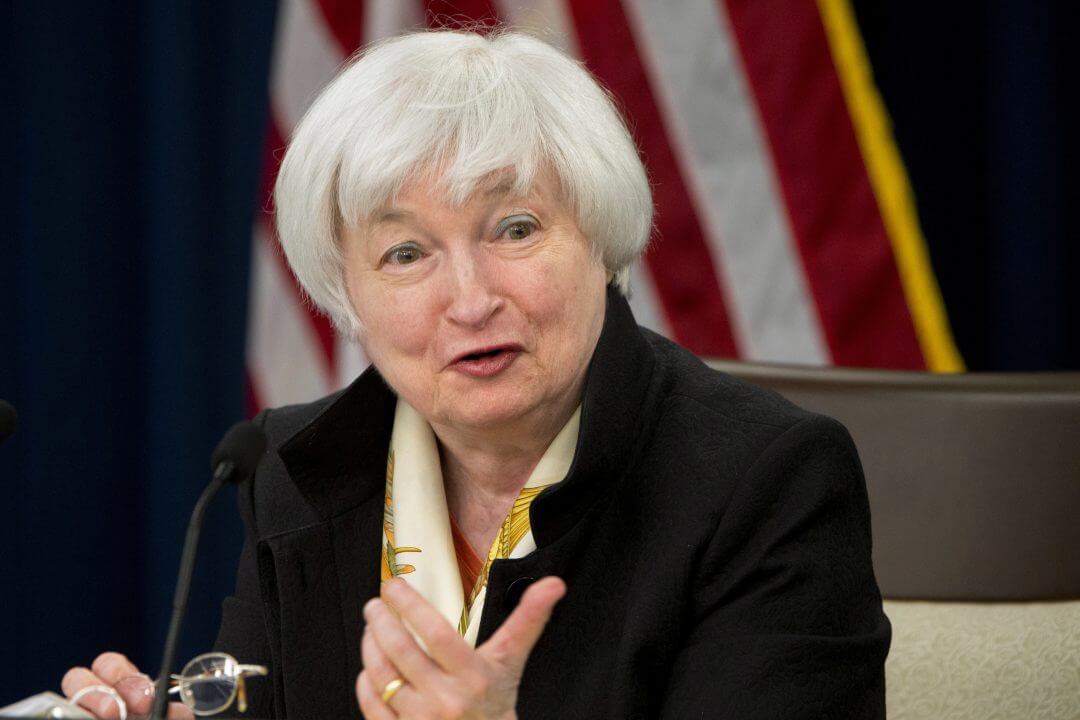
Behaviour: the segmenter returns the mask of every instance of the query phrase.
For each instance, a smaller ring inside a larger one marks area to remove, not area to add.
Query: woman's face
[[[495,178],[481,186],[463,206],[452,206],[430,181],[418,180],[404,186],[388,206],[375,213],[370,220],[345,232],[346,281],[351,301],[365,329],[361,338],[366,353],[392,387],[433,424],[461,428],[490,429],[566,413],[578,403],[585,372],[603,325],[607,274],[548,176],[541,176],[526,196],[513,196],[510,183]]]

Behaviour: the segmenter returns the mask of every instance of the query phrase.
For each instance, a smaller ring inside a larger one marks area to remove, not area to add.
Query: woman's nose
[[[476,253],[466,252],[453,257],[449,264],[450,282],[448,283],[450,295],[447,311],[448,318],[456,324],[473,329],[483,328],[502,306],[503,299],[494,286],[496,276],[492,268],[486,266],[481,258],[476,257]]]

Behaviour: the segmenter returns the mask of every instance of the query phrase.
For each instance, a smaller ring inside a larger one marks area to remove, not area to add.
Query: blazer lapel
[[[275,664],[281,669],[281,686],[277,693],[279,712],[290,718],[361,718],[353,687],[361,668],[360,643],[363,630],[362,606],[379,593],[381,537],[384,501],[386,457],[396,398],[373,368],[352,384],[331,406],[281,446],[279,453],[294,483],[321,519],[318,523],[260,541],[260,573],[263,583],[263,596],[277,613],[270,618],[277,641]]]
[[[359,717],[359,710],[353,689],[362,667],[360,648],[365,623],[362,612],[365,603],[380,594],[380,573],[382,530],[384,503],[382,496],[372,498],[354,512],[335,520],[332,526],[334,553],[338,565],[339,590],[342,601],[343,634],[345,645],[345,685],[348,689],[355,716]]]

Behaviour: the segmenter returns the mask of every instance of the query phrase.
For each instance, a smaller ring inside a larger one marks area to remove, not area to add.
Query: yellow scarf
[[[495,559],[524,557],[536,548],[530,525],[529,509],[533,500],[544,488],[563,479],[572,463],[578,435],[580,408],[576,410],[549,446],[516,499],[493,542],[473,590],[467,598],[463,591],[452,537],[436,438],[430,426],[416,410],[398,398],[387,463],[382,558],[382,582],[394,576],[404,579],[437,609],[471,644],[475,645],[485,597],[490,566]]]

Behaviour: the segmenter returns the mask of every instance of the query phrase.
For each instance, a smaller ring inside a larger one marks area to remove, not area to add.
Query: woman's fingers
[[[152,709],[154,693],[153,680],[146,675],[141,673],[120,678],[112,687],[119,693],[126,703],[129,715],[148,715]]]
[[[561,579],[552,576],[541,579],[528,588],[514,612],[508,617],[495,633],[478,651],[498,662],[517,676],[521,673],[529,654],[545,627],[557,602],[565,595],[566,585]]]
[[[102,680],[95,675],[89,668],[81,667],[73,667],[66,672],[61,681],[61,689],[65,696],[69,698],[83,688],[91,685],[104,684]]]
[[[392,681],[401,677],[400,672],[393,666],[379,647],[370,630],[365,630],[361,644],[363,668],[373,686],[378,688],[380,696],[384,687]]]
[[[365,668],[361,674],[368,684],[366,701],[361,694],[361,681],[358,676],[357,695],[366,716],[373,717],[364,707],[365,702],[375,708],[375,713],[390,711],[394,717],[398,715],[410,718],[429,717],[434,695],[424,696],[411,685],[386,657],[369,631],[365,631],[362,643],[362,655]],[[390,683],[399,679],[403,683],[388,701],[383,701],[382,696]]]
[[[447,672],[453,673],[467,667],[473,660],[473,651],[458,633],[434,607],[406,582],[395,578],[387,581],[383,586],[383,596],[392,609],[415,631],[425,645],[430,656]]]
[[[63,677],[61,684],[65,697],[70,698],[84,688],[95,685],[109,685],[87,668],[83,667],[76,667],[70,669]],[[79,700],[78,704],[99,718],[110,720],[119,717],[119,708],[114,700],[107,695],[100,693],[88,693]]]
[[[151,711],[153,702],[153,681],[123,655],[114,652],[100,654],[93,662],[91,668],[78,667],[70,669],[62,679],[61,686],[64,695],[69,698],[84,688],[95,685],[111,687],[118,693],[125,703],[129,716],[145,716]],[[98,717],[110,719],[119,718],[119,709],[116,703],[110,696],[100,693],[88,693],[81,698],[78,704]],[[194,715],[188,707],[177,701],[168,704],[167,715],[168,720],[193,720]]]
[[[517,608],[489,641],[480,649],[470,648],[450,624],[412,588],[399,580],[388,580],[383,587],[384,601],[377,598],[366,603],[364,610],[367,625],[361,645],[364,670],[357,679],[356,692],[365,716],[380,720],[398,717],[427,717],[433,710],[436,715],[453,717],[501,715],[514,706],[518,680],[527,658],[549,619],[554,605],[565,595],[566,585],[558,578],[550,577],[538,582],[526,592]],[[381,699],[388,686],[399,678],[405,683],[387,703]],[[413,631],[426,648],[426,653],[413,636]]]
[[[363,607],[368,631],[386,659],[386,664],[397,669],[404,680],[419,688],[434,690],[442,690],[442,671],[420,647],[401,621],[382,600],[374,598]],[[387,677],[384,682],[389,682],[394,677]]]
[[[362,653],[364,668],[357,681],[357,694],[366,717],[427,717],[427,702],[385,655],[370,630],[366,630],[362,642]],[[386,702],[381,698],[391,683],[400,680],[402,684]]]
[[[112,686],[124,678],[140,674],[139,669],[122,654],[115,652],[105,652],[96,657],[91,666],[91,671],[108,685]]]
[[[113,687],[125,701],[129,714],[142,715],[148,714],[152,708],[153,700],[153,681],[144,674],[124,655],[116,652],[107,652],[98,656],[91,665],[92,672],[106,684]]]
[[[170,702],[167,707],[166,716],[167,720],[194,720],[195,716],[190,708],[180,702]]]
[[[359,703],[364,716],[369,720],[395,720],[398,716],[393,709],[381,700],[381,688],[376,688],[369,672],[366,668],[357,678],[356,691]]]

